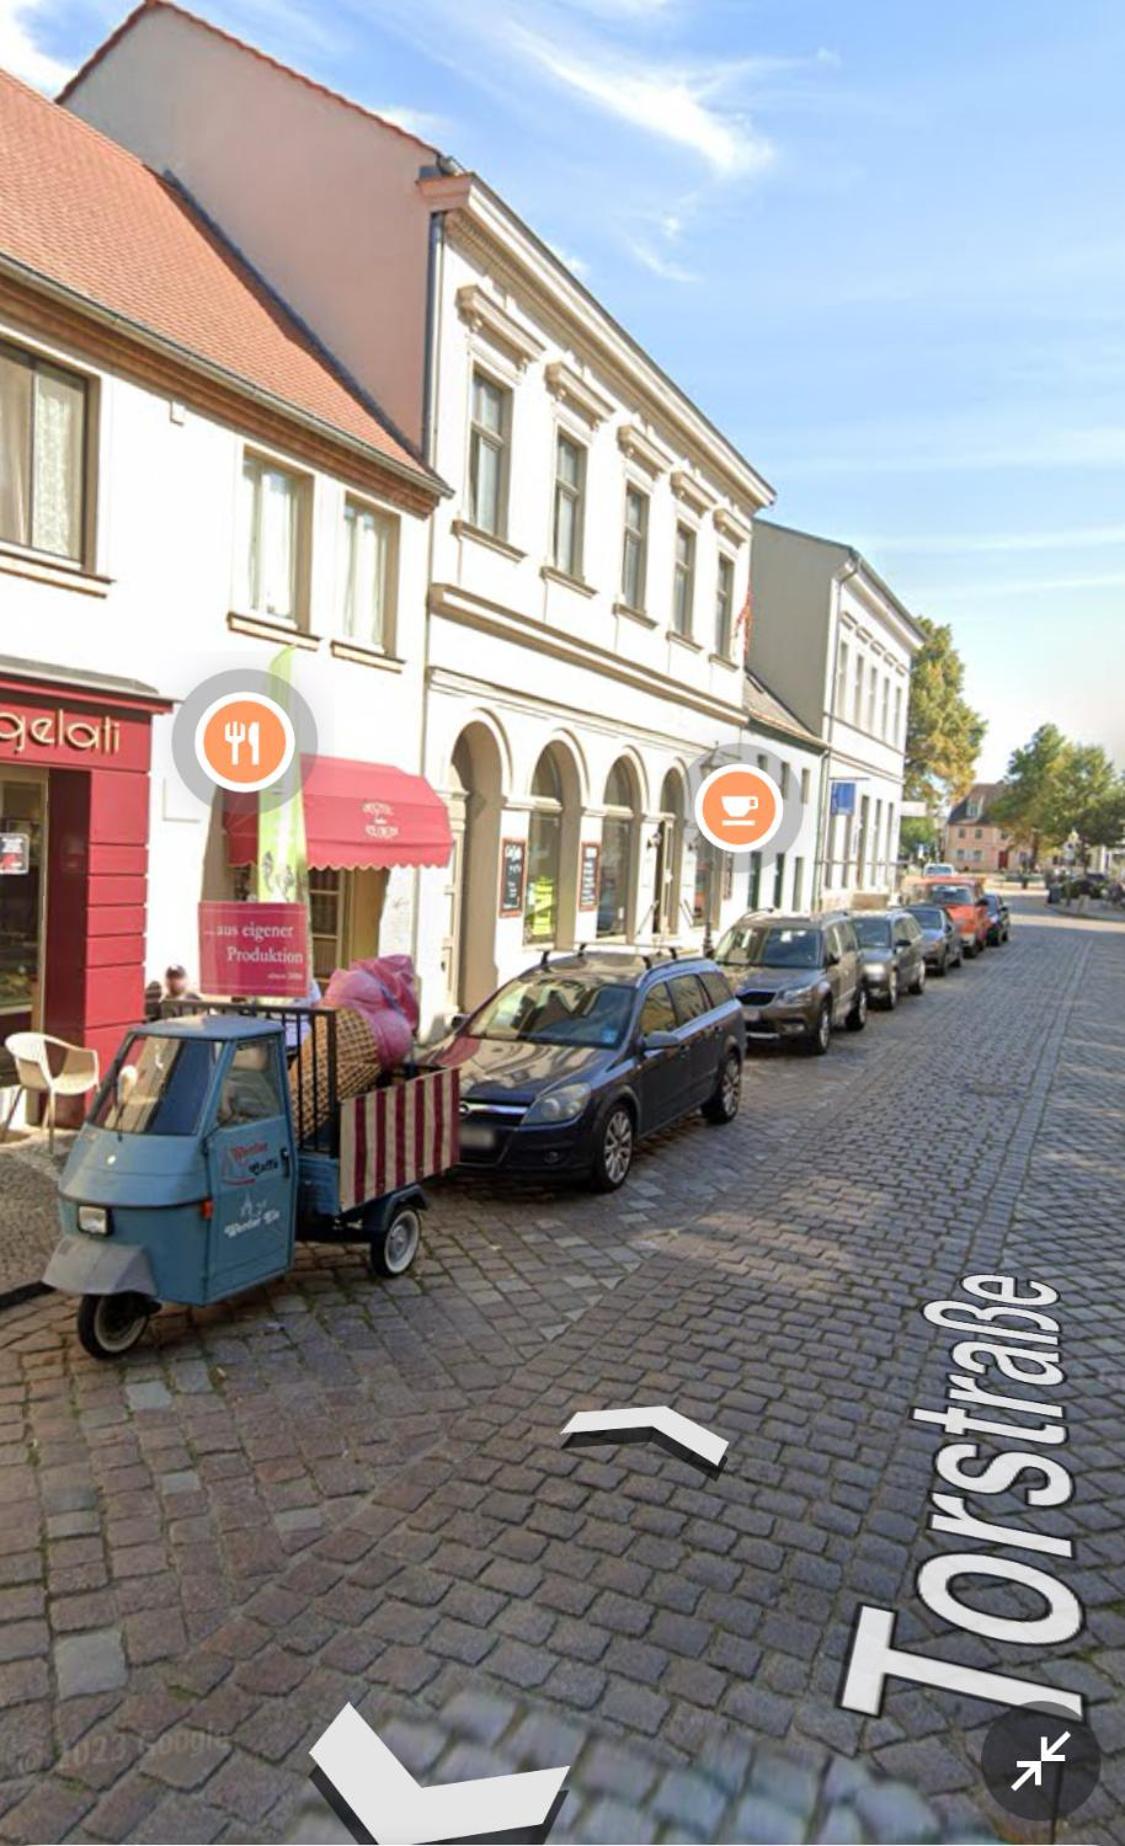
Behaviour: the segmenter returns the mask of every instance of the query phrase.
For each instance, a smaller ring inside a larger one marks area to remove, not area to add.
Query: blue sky
[[[774,518],[856,543],[912,606],[953,626],[973,700],[990,720],[980,771],[1001,774],[1010,750],[1046,719],[1125,758],[1125,118],[1125,6],[1115,0],[663,0],[209,0],[197,10],[362,101],[416,126],[501,191],[773,482],[779,496]],[[50,88],[127,10],[107,0],[0,0],[0,62]]]

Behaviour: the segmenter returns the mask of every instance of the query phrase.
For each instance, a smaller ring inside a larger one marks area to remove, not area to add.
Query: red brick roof
[[[183,195],[132,155],[71,113],[0,70],[0,254],[214,367],[354,440],[438,487],[434,478],[337,372],[308,336]]]

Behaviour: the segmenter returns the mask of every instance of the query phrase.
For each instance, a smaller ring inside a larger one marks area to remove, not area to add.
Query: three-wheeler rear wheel
[[[83,1348],[95,1359],[108,1361],[118,1358],[132,1349],[143,1335],[157,1306],[148,1296],[135,1292],[104,1295],[86,1294],[80,1299],[76,1316],[77,1332]]]
[[[373,1274],[384,1277],[396,1277],[405,1273],[413,1263],[419,1247],[421,1232],[421,1214],[415,1202],[405,1201],[387,1212],[378,1212],[378,1221],[369,1227],[370,1266]]]

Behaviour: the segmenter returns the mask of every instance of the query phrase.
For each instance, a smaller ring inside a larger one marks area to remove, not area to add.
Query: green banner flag
[[[301,783],[301,761],[299,747],[280,782],[259,797],[257,899],[264,902],[308,902],[308,871],[305,821]],[[278,703],[294,716],[288,696],[296,650],[289,645],[280,651],[268,669],[277,684],[274,693]]]

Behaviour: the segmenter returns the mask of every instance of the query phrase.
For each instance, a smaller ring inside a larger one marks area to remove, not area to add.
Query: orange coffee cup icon
[[[774,835],[782,819],[782,798],[778,786],[765,771],[742,764],[731,764],[713,771],[704,780],[696,794],[694,808],[696,822],[704,836],[714,845],[728,853],[758,849]]]

